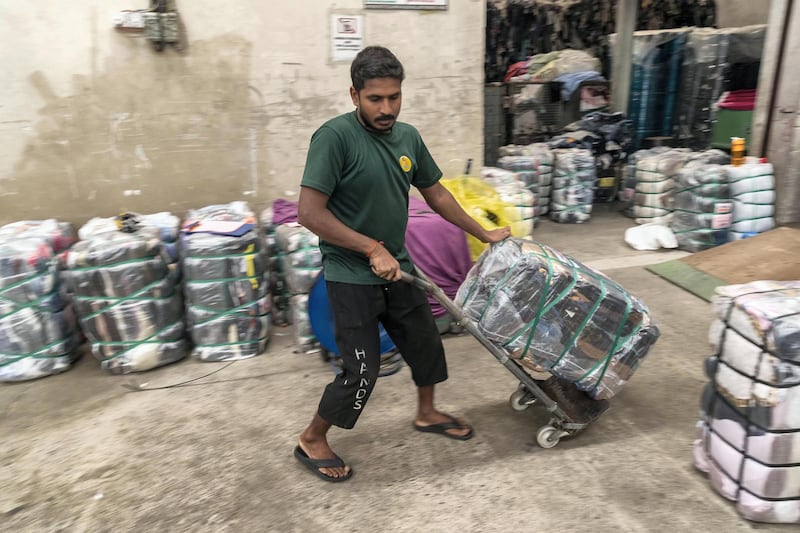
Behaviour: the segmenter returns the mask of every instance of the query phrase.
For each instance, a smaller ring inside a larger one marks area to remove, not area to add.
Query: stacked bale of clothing
[[[676,187],[674,199],[673,214],[670,226],[675,235],[680,248],[693,252],[704,250],[727,242],[732,221],[733,206],[730,195],[727,170],[724,165],[689,162],[676,176]]]
[[[595,399],[608,399],[615,395],[631,377],[659,335],[658,329],[652,322],[646,306],[604,275],[545,245],[519,239],[508,239],[491,248],[481,256],[458,291],[456,303],[468,318],[474,320],[483,335],[522,365],[538,372],[545,371],[572,382]]]
[[[307,352],[314,350],[317,346],[317,340],[310,325],[308,310],[308,300],[309,294],[322,269],[322,257],[319,245],[319,237],[303,226],[295,222],[279,224],[275,230],[275,237],[284,274],[285,285],[289,295],[290,322],[292,326],[296,345],[300,351]]]
[[[519,174],[508,170],[484,166],[481,170],[481,178],[495,189],[503,202],[507,203],[515,210],[526,235],[531,234],[538,220],[535,195],[529,190]]]
[[[550,218],[556,222],[569,223],[582,223],[589,221],[592,208],[594,189],[596,178],[595,160],[590,150],[576,148],[554,150],[555,158],[552,197],[550,205]]]
[[[143,230],[155,233],[161,242],[162,246],[162,251],[169,263],[177,263],[179,259],[178,240],[180,221],[178,217],[169,212],[160,212],[151,214],[124,213],[115,217],[103,218],[96,217],[91,219],[79,229],[78,237],[83,240],[91,239],[95,235],[108,232],[120,231],[132,233]]]
[[[81,339],[71,301],[63,289],[57,266],[56,256],[75,241],[71,225],[50,219],[42,221],[26,221],[9,224],[0,228],[0,381],[24,381],[65,372],[79,356]]]
[[[548,144],[553,148],[583,148],[591,151],[595,158],[596,174],[593,197],[593,202],[610,202],[614,200],[618,189],[618,183],[619,167],[626,157],[632,141],[631,132],[632,123],[623,113],[590,112],[582,118],[565,126],[563,133],[552,138]]]
[[[536,143],[524,146],[511,145],[500,147],[498,167],[515,172],[525,184],[527,189],[534,195],[535,203],[534,225],[538,224],[538,218],[548,213],[551,194],[554,158],[553,153],[548,144],[544,143]]]
[[[271,297],[266,273],[267,261],[262,239],[256,230],[255,217],[245,202],[234,202],[223,205],[213,205],[189,212],[182,229],[181,263],[184,275],[184,288],[187,322],[194,346],[192,355],[202,361],[228,361],[256,356],[264,351],[270,338]]]
[[[82,328],[89,341],[92,352],[104,370],[117,374],[145,371],[183,359],[187,355],[188,347],[186,338],[182,296],[179,288],[180,274],[177,264],[171,261],[161,242],[159,229],[152,227],[125,226],[124,231],[101,221],[93,221],[78,232],[83,237],[71,249],[60,255],[65,283],[73,298]]]
[[[736,502],[737,510],[746,519],[763,522],[800,524],[800,281],[757,281],[746,284],[718,287],[712,300],[717,319],[710,330],[710,339],[717,353],[707,360],[706,369],[710,379],[704,391],[697,439],[694,444],[694,464],[700,470],[709,474],[712,487],[724,497]]]
[[[775,207],[775,185],[774,170],[771,164],[748,156],[743,165],[726,167],[730,182],[730,191],[733,202],[733,219],[730,230],[730,240],[736,240],[773,229],[775,225],[774,217]]]
[[[637,162],[636,179],[633,212],[637,223],[641,224],[652,223],[670,225],[673,216],[676,187],[676,180],[680,171],[687,165],[691,168],[707,164],[716,165],[723,165],[729,162],[729,155],[719,150],[708,150],[700,152],[693,152],[687,149],[672,149],[665,152],[641,159]]]
[[[670,151],[671,147],[661,146],[645,149],[638,150],[629,155],[623,167],[622,174],[622,179],[618,196],[618,200],[624,204],[623,213],[630,218],[634,218],[634,197],[637,181],[636,175],[638,162],[644,159]]]
[[[282,223],[296,221],[297,213],[296,203],[281,199],[276,199],[273,204],[262,211],[260,219],[264,236],[265,252],[267,258],[269,283],[272,301],[271,306],[271,321],[273,325],[287,326],[291,323],[290,294],[286,284],[286,279],[283,257],[277,242],[276,229]]]

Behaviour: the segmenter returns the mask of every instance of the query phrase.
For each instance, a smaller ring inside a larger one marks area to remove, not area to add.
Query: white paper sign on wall
[[[338,15],[334,14],[331,18],[332,26],[332,37],[331,48],[333,61],[351,61],[363,47],[364,43],[364,17],[359,15]]]

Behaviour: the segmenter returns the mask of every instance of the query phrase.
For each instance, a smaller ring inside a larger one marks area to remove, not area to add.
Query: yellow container
[[[731,137],[731,164],[734,166],[741,166],[744,162],[745,152],[746,148],[745,139],[740,137]]]

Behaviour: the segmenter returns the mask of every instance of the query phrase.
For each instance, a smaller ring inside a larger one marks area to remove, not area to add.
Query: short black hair
[[[402,82],[404,79],[404,70],[402,65],[395,55],[385,47],[377,46],[368,46],[359,52],[351,64],[351,78],[352,84],[356,91],[360,91],[364,86],[367,80],[378,78],[393,78]]]

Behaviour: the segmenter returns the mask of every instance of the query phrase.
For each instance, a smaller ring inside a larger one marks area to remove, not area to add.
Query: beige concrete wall
[[[27,218],[58,217],[78,224],[93,216],[110,216],[122,210],[184,212],[187,208],[242,198],[259,210],[277,197],[293,198],[298,188],[310,135],[324,120],[353,108],[348,96],[349,63],[330,62],[330,16],[332,12],[362,13],[366,18],[366,43],[390,46],[407,67],[402,119],[417,126],[446,174],[458,173],[469,156],[480,162],[482,155],[482,102],[485,2],[481,0],[451,0],[448,12],[361,10],[362,0],[238,1],[177,0],[189,46],[181,53],[169,48],[158,54],[143,37],[117,32],[111,18],[119,9],[147,8],[147,0],[78,0],[66,4],[58,0],[38,0],[34,2],[3,2],[0,8],[0,33],[5,37],[0,70],[4,83],[0,85],[0,223]]]

